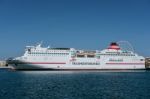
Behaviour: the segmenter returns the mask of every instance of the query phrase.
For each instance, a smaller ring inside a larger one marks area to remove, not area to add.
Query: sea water
[[[150,99],[150,71],[102,71],[104,72],[96,71],[16,71],[4,70],[0,70],[0,99]]]

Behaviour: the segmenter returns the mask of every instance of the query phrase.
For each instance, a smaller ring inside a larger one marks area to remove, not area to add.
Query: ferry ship
[[[133,51],[127,50],[123,50],[118,43],[114,42],[112,42],[106,49],[102,50],[93,50],[95,51],[87,50],[77,50],[74,48],[55,48],[45,47],[41,47],[41,44],[39,44],[35,46],[26,46],[25,52],[23,56],[14,58],[11,58],[7,60],[7,63],[14,67],[13,68],[13,69],[22,70],[115,70],[138,69],[145,69],[145,58],[142,56],[140,56]]]

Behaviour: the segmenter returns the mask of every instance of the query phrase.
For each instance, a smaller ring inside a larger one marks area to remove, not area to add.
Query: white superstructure
[[[138,55],[132,51],[124,50],[121,49],[117,43],[111,43],[109,47],[108,48],[101,51],[97,50],[95,51],[77,50],[73,48],[48,48],[50,47],[45,48],[41,47],[41,43],[36,46],[27,46],[25,52],[23,56],[7,60],[8,64],[14,65],[13,66],[13,68],[16,69],[50,69],[69,70],[78,70],[82,69],[89,70],[95,70],[100,69],[98,70],[105,69],[145,69],[145,58],[141,56]]]

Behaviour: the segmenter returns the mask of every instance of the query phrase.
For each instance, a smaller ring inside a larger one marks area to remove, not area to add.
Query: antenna
[[[43,41],[39,42],[41,43],[37,43],[37,47],[40,47],[43,43]]]
[[[48,49],[52,47],[49,45],[48,45],[47,49],[48,47]]]
[[[42,41],[38,44],[42,45],[43,43],[43,41]]]

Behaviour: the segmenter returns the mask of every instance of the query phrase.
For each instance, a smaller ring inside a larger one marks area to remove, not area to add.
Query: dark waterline
[[[18,71],[0,70],[0,99],[149,99],[150,95],[150,71],[144,71],[146,70],[140,71],[116,71],[110,72],[105,71],[101,72],[91,71],[92,72],[86,71],[78,71],[80,72],[74,71]]]

